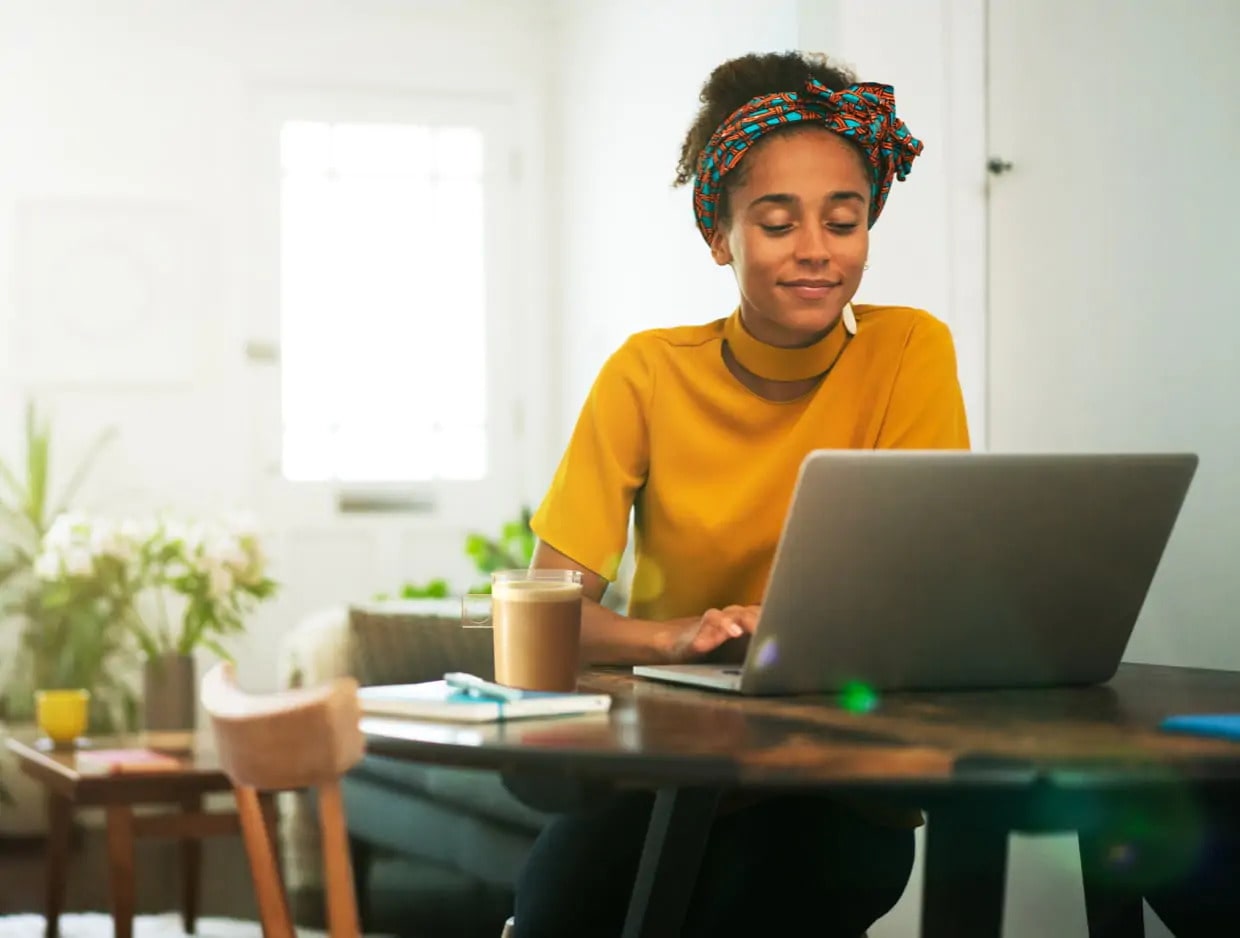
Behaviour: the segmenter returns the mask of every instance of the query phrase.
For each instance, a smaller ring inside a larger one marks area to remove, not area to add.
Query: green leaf
[[[45,531],[48,487],[50,471],[50,429],[46,421],[40,425],[33,402],[27,402],[26,413],[26,441],[27,453],[26,514],[40,531]]]
[[[205,637],[202,641],[202,645],[223,660],[229,662],[234,662],[233,656],[215,640]]]
[[[12,500],[19,506],[23,508],[29,497],[25,487],[5,461],[0,458],[0,479],[9,490]]]
[[[117,438],[118,434],[115,427],[110,427],[101,432],[90,445],[74,470],[69,481],[66,485],[51,516],[54,517],[67,509],[102,451]]]

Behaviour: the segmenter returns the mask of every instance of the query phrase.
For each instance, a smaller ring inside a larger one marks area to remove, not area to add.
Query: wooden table
[[[185,933],[194,933],[198,911],[202,837],[240,833],[236,813],[207,813],[202,808],[205,794],[232,790],[230,782],[219,768],[212,753],[209,734],[195,735],[188,751],[179,755],[181,767],[157,772],[99,775],[78,772],[76,751],[45,750],[30,740],[8,739],[8,745],[25,773],[45,787],[49,825],[45,894],[46,936],[55,938],[64,901],[73,810],[79,806],[100,806],[105,809],[109,881],[116,938],[131,938],[135,904],[134,846],[137,837],[164,837],[181,839],[182,910]],[[90,749],[142,748],[144,739],[138,738],[97,738],[90,740]],[[135,813],[135,806],[175,806],[172,813]],[[270,802],[266,806],[273,824],[275,812]]]
[[[1096,859],[1109,845],[1117,820],[1137,810],[1155,832],[1169,805],[1187,794],[1240,801],[1240,743],[1162,733],[1156,727],[1165,715],[1192,712],[1240,712],[1240,673],[1125,664],[1109,684],[1082,688],[883,695],[869,712],[852,712],[828,697],[746,698],[637,680],[624,670],[597,669],[584,676],[582,688],[614,694],[613,710],[605,716],[467,726],[365,717],[369,753],[416,761],[491,768],[583,783],[642,784],[658,791],[625,927],[625,937],[678,934],[720,792],[738,786],[775,791],[807,788],[881,795],[928,812],[921,934],[929,938],[1000,935],[1006,874],[1007,840],[1010,831],[1077,831],[1080,839],[1090,936],[1143,934],[1140,897],[1113,888]]]

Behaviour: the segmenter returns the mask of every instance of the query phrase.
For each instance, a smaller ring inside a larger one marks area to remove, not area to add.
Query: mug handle
[[[470,593],[461,596],[461,627],[468,629],[489,629],[493,628],[491,620],[491,606],[492,596],[488,593]],[[479,606],[485,601],[486,614],[480,617],[469,610],[471,602]]]

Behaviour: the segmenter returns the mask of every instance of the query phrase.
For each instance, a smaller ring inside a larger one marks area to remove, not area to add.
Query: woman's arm
[[[531,565],[532,569],[568,569],[581,571],[583,580],[582,638],[582,658],[584,664],[658,664],[695,660],[714,650],[727,641],[751,633],[756,625],[758,606],[734,606],[708,610],[699,616],[663,621],[634,619],[611,610],[600,604],[608,581],[541,540],[536,546]]]

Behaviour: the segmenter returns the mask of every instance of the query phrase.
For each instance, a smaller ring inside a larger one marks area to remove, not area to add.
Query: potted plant
[[[163,520],[140,542],[136,575],[141,587],[135,615],[128,621],[145,657],[143,673],[144,725],[147,730],[189,730],[196,722],[196,670],[193,654],[202,647],[227,660],[233,660],[226,646],[227,638],[244,632],[246,616],[262,601],[274,595],[278,584],[267,573],[267,562],[256,527],[249,519],[238,516],[220,523],[191,523]]]
[[[536,539],[530,525],[532,515],[528,507],[523,507],[519,519],[504,523],[498,536],[493,538],[476,532],[468,534],[465,544],[465,552],[473,562],[476,570],[485,576],[485,581],[471,589],[470,593],[491,593],[490,574],[497,570],[527,568],[532,560]]]
[[[58,499],[52,499],[52,437],[48,420],[40,418],[33,404],[27,403],[24,428],[24,460],[12,466],[0,459],[0,635],[6,647],[3,691],[0,695],[0,716],[19,723],[33,718],[35,691],[42,689],[80,688],[92,693],[91,730],[102,733],[119,727],[133,708],[133,698],[120,675],[126,658],[125,628],[118,618],[125,604],[118,564],[102,559],[86,542],[70,543],[79,517],[66,519],[66,506],[75,497],[97,455],[116,435],[110,428],[98,436],[72,474]],[[49,547],[64,547],[66,564],[51,572]]]

